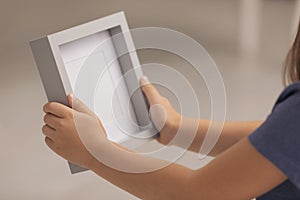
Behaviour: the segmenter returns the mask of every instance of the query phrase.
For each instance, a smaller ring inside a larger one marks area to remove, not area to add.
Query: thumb
[[[151,105],[158,103],[161,97],[161,96],[154,86],[151,84],[146,76],[142,76],[140,80],[140,82],[141,88],[145,95],[146,95],[147,99]]]
[[[68,96],[68,100],[70,107],[79,112],[85,113],[90,115],[94,115],[94,114],[85,104],[72,94],[69,94]]]

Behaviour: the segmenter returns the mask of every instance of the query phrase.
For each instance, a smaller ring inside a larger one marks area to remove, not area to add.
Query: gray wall
[[[55,32],[122,10],[126,12],[127,18],[131,27],[156,26],[174,29],[184,33],[194,38],[204,46],[218,65],[224,79],[228,101],[227,120],[249,120],[265,118],[282,88],[280,76],[282,62],[290,44],[296,19],[296,9],[299,9],[299,1],[288,0],[251,0],[255,4],[247,5],[250,0],[231,0],[226,1],[204,0],[167,0],[161,1],[129,0],[125,1],[119,0],[47,0],[2,0],[0,8],[0,131],[1,136],[0,149],[1,166],[0,177],[0,197],[5,200],[20,199],[73,199],[135,199],[134,197],[108,183],[104,180],[89,172],[71,176],[68,169],[66,162],[47,149],[43,141],[41,130],[43,113],[41,109],[46,99],[28,44],[31,39]],[[145,50],[138,53],[142,63],[154,62],[166,64],[183,73],[191,82],[198,95],[204,118],[209,116],[209,97],[204,82],[193,74],[189,69],[188,64],[172,55],[164,52]],[[191,168],[196,168],[202,165],[207,161],[199,161],[196,154],[186,154],[179,162]],[[247,15],[243,6],[254,6],[255,16]],[[148,69],[144,71],[150,78],[154,78],[158,75]],[[182,96],[181,102],[188,105],[189,100]],[[246,31],[248,22],[254,33]],[[256,44],[246,44],[250,37]]]

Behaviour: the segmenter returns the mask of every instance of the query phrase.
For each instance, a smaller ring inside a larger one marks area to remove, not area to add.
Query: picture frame
[[[102,122],[105,121],[104,117],[111,116],[108,123],[103,123],[105,130],[106,129],[109,139],[131,149],[142,145],[150,139],[157,132],[152,124],[148,111],[148,104],[139,86],[139,80],[143,75],[138,58],[125,16],[124,12],[119,12],[114,14],[68,29],[52,34],[30,42],[31,49],[49,102],[58,102],[68,106],[67,94],[72,93],[93,109]],[[97,105],[97,87],[93,90],[80,86],[100,83],[94,75],[98,73],[98,77],[100,66],[106,66],[104,71],[102,68],[102,79],[106,80],[100,93],[99,104],[98,108]],[[72,174],[87,170],[69,162],[69,166]],[[91,59],[90,66],[94,66],[97,73],[80,71]],[[114,109],[119,110],[118,119],[114,121]],[[118,103],[112,105],[113,99],[117,99]],[[77,78],[86,73],[83,79]],[[110,102],[113,109],[108,109]],[[78,94],[76,89],[83,92]],[[109,74],[104,79],[105,73]],[[94,99],[91,96],[94,91]],[[119,121],[124,128],[120,126]],[[125,132],[131,132],[129,135]],[[108,96],[112,98],[105,98]]]

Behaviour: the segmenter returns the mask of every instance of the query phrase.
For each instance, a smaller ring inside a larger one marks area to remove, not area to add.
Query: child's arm
[[[206,166],[197,170],[192,170],[176,164],[148,157],[135,153],[122,150],[107,140],[101,129],[99,128],[98,119],[87,109],[82,104],[72,109],[57,103],[47,103],[44,108],[46,114],[44,120],[46,124],[43,128],[43,132],[46,137],[46,143],[56,153],[71,162],[90,169],[100,176],[117,186],[142,199],[168,200],[185,199],[198,199],[203,200],[220,199],[224,200],[243,199],[249,199],[259,196],[280,184],[286,179],[286,176],[265,158],[254,149],[246,137],[220,155]],[[164,168],[157,169],[164,166]]]
[[[182,129],[179,131],[187,135],[196,133],[195,138],[189,149],[190,150],[198,153],[202,144],[207,131],[211,122],[212,129],[217,129],[217,126],[220,126],[220,123],[212,122],[208,120],[187,118],[179,114],[172,106],[167,99],[160,95],[159,93],[151,83],[149,83],[147,79],[143,78],[142,77],[141,82],[142,89],[151,105],[155,105],[155,108],[150,110],[152,118],[153,123],[160,131],[160,137],[157,137],[157,139],[161,144],[167,145],[177,134],[180,126]],[[261,119],[260,121],[240,122],[225,122],[221,133],[217,143],[209,154],[211,156],[215,156],[219,154],[240,140],[254,131],[257,127],[261,125],[263,121]],[[181,146],[181,144],[179,143],[175,145]]]
[[[196,170],[192,170],[174,163],[162,169],[147,173],[127,173],[113,169],[98,161],[94,160],[88,167],[97,174],[117,186],[142,199],[165,200],[197,199],[202,200],[210,200],[214,199],[231,200],[251,199],[259,196],[274,188],[286,180],[286,176],[265,158],[256,151],[251,145],[247,138],[245,138],[201,169]],[[137,165],[141,165],[149,163],[162,162],[156,159],[143,157],[136,154],[135,159],[131,161]]]
[[[212,156],[216,156],[224,151],[251,133],[264,122],[262,121],[255,121],[237,122],[225,121],[221,133],[217,142],[213,148],[208,155]],[[194,152],[199,153],[200,148],[206,135],[208,127],[211,123],[212,130],[214,126],[219,126],[219,123],[208,121],[210,120],[198,119],[183,119],[184,126],[189,127],[195,126],[195,124],[198,125],[197,133],[189,149]],[[186,131],[185,133],[187,134],[190,132]]]

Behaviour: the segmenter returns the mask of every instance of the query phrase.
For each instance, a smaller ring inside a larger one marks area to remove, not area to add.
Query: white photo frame
[[[100,54],[95,56],[100,61],[96,65],[109,67],[105,72],[109,78],[105,78],[104,74],[101,80],[106,80],[104,88],[100,94],[106,93],[101,97],[100,107],[95,104],[96,113],[101,120],[110,114],[116,109],[119,114],[117,114],[126,130],[135,130],[134,137],[130,137],[121,131],[125,132],[116,122],[106,123],[109,125],[104,126],[110,139],[123,145],[129,148],[137,147],[150,140],[144,139],[139,139],[139,134],[144,138],[151,138],[156,132],[151,122],[148,111],[148,105],[144,96],[139,87],[139,81],[142,76],[142,72],[140,65],[125,17],[124,12],[120,12],[115,14],[93,21],[53,34],[44,37],[30,42],[30,44],[38,69],[48,100],[58,102],[68,106],[67,93],[73,93],[77,96],[75,89],[77,88],[77,81],[80,69],[91,55],[96,48]],[[113,110],[108,110],[109,106],[101,106],[108,103],[110,99],[102,100],[104,96],[118,99],[118,103],[113,105]],[[72,174],[86,170],[71,163],[69,164]],[[117,87],[119,91],[111,91]],[[126,112],[122,111],[125,106],[127,110]],[[88,98],[85,103],[83,99],[84,103],[89,104]],[[119,136],[116,132],[120,131]],[[85,98],[84,94],[81,98]],[[109,61],[107,64],[107,57]]]

